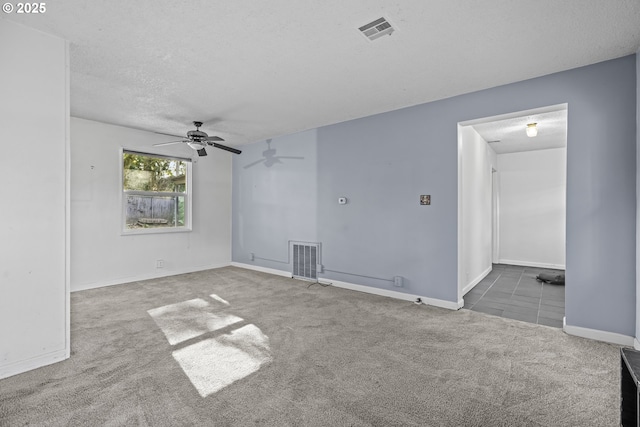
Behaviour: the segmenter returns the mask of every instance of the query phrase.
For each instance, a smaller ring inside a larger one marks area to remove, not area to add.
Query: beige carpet
[[[66,361],[0,381],[0,426],[125,425],[160,426],[196,425],[223,426],[267,425],[272,426],[619,426],[619,347],[570,336],[558,329],[462,310],[456,312],[244,270],[230,266],[221,269],[72,293],[72,357]]]

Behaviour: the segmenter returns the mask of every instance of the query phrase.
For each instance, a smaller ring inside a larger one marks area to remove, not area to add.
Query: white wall
[[[500,188],[499,211],[499,246],[501,263],[565,269],[566,183],[566,148],[560,148],[498,155],[498,168]]]
[[[459,299],[491,271],[492,263],[492,168],[497,167],[497,157],[495,152],[471,126],[459,126],[459,135],[461,146],[461,194],[460,198],[461,226],[459,268]]]
[[[214,148],[207,149],[209,156],[198,158],[193,165],[193,211],[191,232],[144,235],[121,235],[120,147],[190,157],[196,153],[185,145],[174,145],[166,147],[153,147],[153,143],[166,142],[168,136],[71,117],[71,291],[225,266],[231,261],[231,158],[233,154]],[[164,259],[164,269],[155,268],[157,259]]]
[[[2,86],[0,100],[0,141],[3,152],[0,221],[0,310],[0,379],[69,357],[68,256],[68,197],[68,134],[69,106],[67,43],[63,40],[0,19],[0,79]]]

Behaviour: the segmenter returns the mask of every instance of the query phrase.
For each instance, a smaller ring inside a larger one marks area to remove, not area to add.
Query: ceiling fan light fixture
[[[533,137],[537,136],[538,131],[537,128],[537,123],[528,123],[526,129],[526,133],[528,137]]]

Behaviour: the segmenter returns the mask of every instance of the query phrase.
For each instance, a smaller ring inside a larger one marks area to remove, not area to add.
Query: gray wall
[[[635,56],[629,57],[373,116],[353,120],[274,140],[272,145],[287,142],[279,156],[304,150],[306,158],[267,167],[261,164],[245,169],[267,147],[264,142],[249,146],[242,155],[233,158],[233,261],[289,271],[287,240],[300,237],[322,243],[323,277],[455,302],[457,297],[457,176],[457,122],[568,102],[567,195],[567,263],[566,324],[635,336],[636,89]],[[389,280],[397,274],[405,278],[404,288],[394,288]],[[431,194],[432,206],[419,206],[419,194]],[[253,193],[258,186],[276,197],[268,200]],[[337,197],[348,197],[348,205],[338,205]],[[254,252],[258,258],[249,262],[248,253]],[[308,218],[316,218],[315,228],[308,224]],[[286,196],[287,206],[275,206]],[[300,192],[300,182],[310,183]],[[259,258],[276,259],[278,263]]]
[[[288,241],[317,241],[317,207],[318,193],[317,182],[318,178],[316,144],[317,130],[309,131],[273,139],[270,146],[273,151],[267,152],[269,146],[266,141],[242,147],[243,153],[239,156],[233,156],[233,208],[233,254],[232,261],[249,263],[249,254],[254,253],[257,258],[254,264],[280,270],[290,271],[288,252],[289,248]]]

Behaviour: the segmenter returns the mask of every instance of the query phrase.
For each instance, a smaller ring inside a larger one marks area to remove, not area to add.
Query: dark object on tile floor
[[[547,284],[564,285],[565,283],[565,274],[563,273],[561,274],[544,272],[539,274],[536,278],[537,281],[542,282],[549,283]]]

